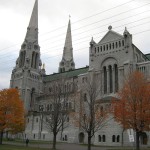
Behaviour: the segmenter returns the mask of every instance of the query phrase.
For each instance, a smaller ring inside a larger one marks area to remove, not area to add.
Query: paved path
[[[87,150],[87,145],[72,144],[66,143],[57,143],[56,148],[59,150]],[[52,146],[52,144],[42,144],[44,143],[40,144],[42,143],[38,144],[39,143],[35,144],[31,144],[30,142],[29,147],[34,147],[38,150],[38,148],[51,148]],[[111,148],[109,147],[103,147],[95,146],[90,149],[92,150],[107,150]],[[15,145],[26,146],[25,144],[16,142],[3,142],[3,144]]]

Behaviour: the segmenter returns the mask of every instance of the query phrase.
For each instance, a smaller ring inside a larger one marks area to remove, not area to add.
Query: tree
[[[48,131],[53,133],[53,149],[56,149],[56,141],[57,135],[60,131],[61,132],[61,136],[63,131],[68,125],[69,113],[71,109],[71,100],[70,102],[68,98],[70,94],[71,95],[73,88],[74,87],[70,88],[69,89],[69,85],[67,85],[64,78],[61,78],[57,81],[53,81],[52,86],[53,87],[51,90],[49,97],[49,108],[47,112],[43,112],[43,115],[45,119],[45,125],[48,130]],[[62,136],[60,137],[62,138]]]
[[[91,140],[95,133],[96,132],[106,125],[107,116],[108,112],[106,109],[104,109],[102,100],[98,99],[98,96],[100,96],[101,90],[101,85],[98,81],[100,80],[96,78],[93,72],[90,72],[86,78],[85,78],[84,82],[81,86],[81,98],[79,104],[76,101],[76,107],[78,107],[79,105],[78,111],[76,108],[76,112],[75,112],[71,115],[74,116],[75,124],[76,125],[88,135],[88,150],[91,150]]]
[[[2,144],[3,134],[5,131],[9,132],[13,134],[23,131],[24,131],[25,126],[24,109],[23,103],[21,99],[20,98],[18,90],[13,88],[11,89],[5,89],[0,91],[0,136],[0,144]]]
[[[137,71],[136,71],[131,74],[130,74],[128,78],[125,82],[123,87],[118,94],[118,96],[119,100],[114,100],[112,104],[113,108],[113,113],[116,120],[117,121],[126,129],[132,128],[136,133],[136,149],[139,150],[139,141],[140,133],[142,133],[144,131],[149,131],[150,129],[150,85],[148,81],[145,76],[141,73]]]

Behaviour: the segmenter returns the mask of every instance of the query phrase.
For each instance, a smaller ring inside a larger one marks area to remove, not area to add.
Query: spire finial
[[[112,28],[111,24],[108,28],[110,31]]]
[[[70,21],[71,16],[69,13],[69,19]]]

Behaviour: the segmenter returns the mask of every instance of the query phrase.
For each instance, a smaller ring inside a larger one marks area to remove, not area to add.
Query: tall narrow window
[[[119,41],[119,47],[121,47],[121,41]]]
[[[110,64],[109,69],[109,84],[110,88],[110,92],[111,94],[113,90],[112,79],[112,66]]]
[[[114,65],[115,73],[115,92],[119,91],[118,90],[118,69],[117,64]]]
[[[118,135],[117,138],[117,142],[120,142],[120,135]]]
[[[107,92],[107,74],[106,67],[103,68],[104,74],[104,94],[108,93]]]
[[[33,52],[32,55],[32,61],[31,66],[33,69],[34,64],[35,52]]]
[[[103,142],[106,142],[106,136],[104,135],[102,136]]]
[[[111,42],[109,45],[109,49],[111,50]]]
[[[122,46],[124,46],[124,40],[122,40]]]
[[[98,135],[98,141],[101,142],[101,135]]]
[[[118,43],[116,41],[116,48],[118,48]]]
[[[112,142],[115,142],[115,135],[113,135],[112,138]]]
[[[20,55],[19,67],[22,67],[23,56],[23,52],[21,52]]]

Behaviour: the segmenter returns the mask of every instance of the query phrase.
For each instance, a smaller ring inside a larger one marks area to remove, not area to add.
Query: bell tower
[[[22,43],[18,58],[16,61],[16,65],[12,72],[10,83],[10,87],[13,88],[18,88],[19,92],[20,90],[21,97],[24,102],[24,106],[27,111],[32,110],[33,110],[34,103],[36,96],[38,96],[42,91],[42,78],[44,74],[43,73],[42,68],[41,70],[42,63],[40,59],[40,47],[38,43],[38,0],[36,0],[34,6],[29,24],[23,44]]]

